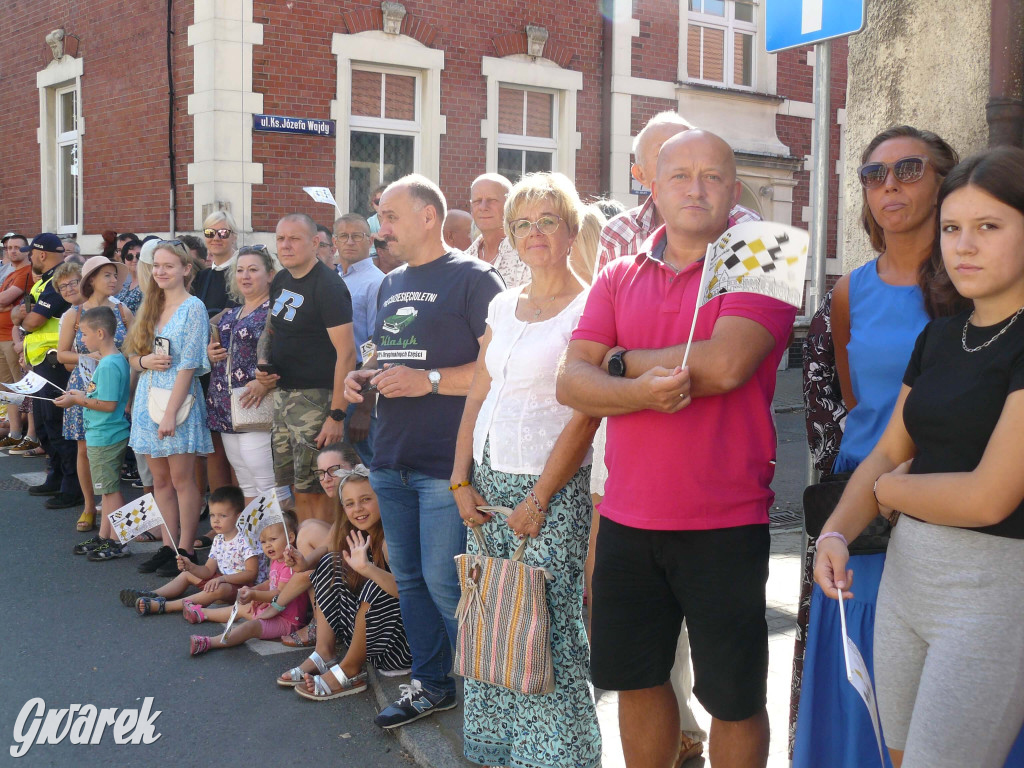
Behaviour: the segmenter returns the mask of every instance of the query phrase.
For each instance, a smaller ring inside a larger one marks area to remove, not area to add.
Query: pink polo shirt
[[[636,528],[658,530],[705,530],[768,523],[768,510],[775,497],[770,488],[775,469],[776,435],[771,407],[778,365],[785,352],[797,309],[776,299],[749,293],[735,293],[717,297],[700,309],[693,341],[708,340],[719,317],[734,316],[752,319],[767,329],[776,341],[773,349],[746,384],[724,395],[695,398],[689,406],[672,415],[648,410],[607,418],[606,462],[609,475],[599,513],[618,523]],[[632,349],[657,349],[686,343],[693,315],[703,262],[692,263],[679,273],[648,253],[664,236],[664,227],[655,232],[637,256],[617,259],[600,273],[572,338]]]

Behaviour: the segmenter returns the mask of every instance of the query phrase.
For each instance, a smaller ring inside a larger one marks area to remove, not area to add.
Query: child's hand
[[[60,407],[65,408],[83,404],[85,399],[84,392],[74,389],[70,389],[54,400],[54,404]]]
[[[349,533],[346,542],[349,551],[343,553],[343,557],[345,561],[352,569],[358,573],[362,573],[365,568],[370,564],[369,557],[369,548],[371,541],[370,537],[365,535],[360,531],[356,530]]]
[[[290,544],[284,549],[283,557],[285,564],[290,568],[294,570],[300,565],[304,565],[304,558],[298,550]]]
[[[176,555],[176,561],[179,571],[189,573],[191,572],[191,568],[192,562],[187,558],[180,555]]]
[[[204,592],[213,592],[217,590],[224,583],[222,577],[217,577],[207,581],[203,588]]]
[[[237,602],[241,605],[246,605],[251,602],[253,590],[249,587],[243,587],[238,591],[237,598]]]

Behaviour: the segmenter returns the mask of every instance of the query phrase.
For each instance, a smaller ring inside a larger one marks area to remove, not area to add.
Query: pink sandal
[[[199,624],[205,621],[206,617],[202,607],[187,600],[183,601],[182,614],[184,619],[191,624]]]
[[[207,636],[190,636],[190,656],[197,656],[206,653],[211,648],[211,638]]]

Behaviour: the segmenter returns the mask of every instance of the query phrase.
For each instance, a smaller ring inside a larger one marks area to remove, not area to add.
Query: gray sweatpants
[[[888,747],[905,751],[903,768],[1001,768],[1024,722],[1024,540],[1001,538],[961,529],[928,524],[904,516],[893,531],[879,590],[874,637],[874,669],[880,713]]]

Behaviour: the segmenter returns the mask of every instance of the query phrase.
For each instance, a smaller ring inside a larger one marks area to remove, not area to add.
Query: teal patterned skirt
[[[583,574],[588,549],[591,518],[590,478],[591,466],[582,467],[550,504],[545,525],[537,538],[531,541],[522,559],[527,564],[546,567],[555,576],[548,586],[547,595],[552,624],[551,643],[555,682],[554,693],[528,696],[467,678],[465,685],[464,752],[468,759],[481,765],[520,768],[595,768],[601,764],[602,744],[589,677],[589,646],[582,616]],[[489,446],[485,446],[482,464],[474,464],[473,485],[490,505],[516,507],[535,483],[538,476],[510,474],[490,469]],[[520,542],[500,516],[482,527],[491,556],[510,557]],[[466,549],[472,553],[478,551],[475,539],[471,535]]]

